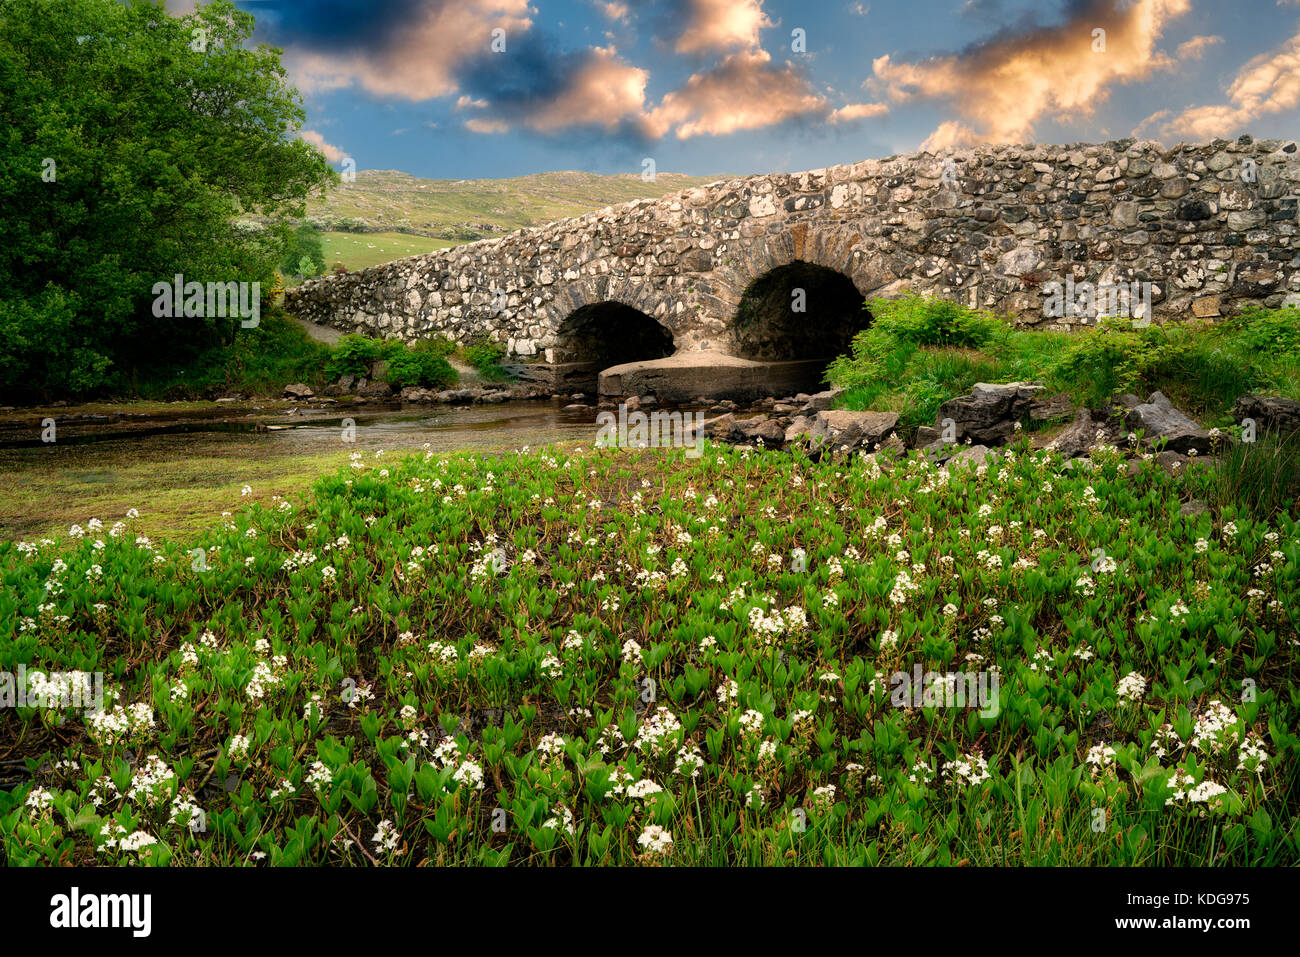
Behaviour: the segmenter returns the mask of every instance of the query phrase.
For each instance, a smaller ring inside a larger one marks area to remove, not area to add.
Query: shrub
[[[457,383],[458,375],[445,358],[430,351],[417,351],[405,349],[390,359],[386,379],[391,384],[399,388],[410,386],[419,386],[425,388],[447,388]]]
[[[371,364],[380,357],[383,344],[380,340],[370,339],[357,334],[350,334],[342,337],[335,345],[331,357],[325,367],[326,376],[332,380],[346,375],[359,376],[367,375]]]
[[[505,355],[505,350],[499,343],[483,341],[467,346],[464,351],[464,358],[468,363],[480,372],[485,372],[500,364]]]
[[[444,357],[452,355],[456,350],[456,344],[448,338],[443,336],[435,336],[428,338],[420,339],[409,346],[410,350],[417,353],[429,353],[436,356]]]
[[[1243,344],[1249,348],[1263,353],[1284,356],[1300,356],[1300,308],[1291,307],[1268,311],[1254,306],[1244,310],[1232,325],[1238,330]]]

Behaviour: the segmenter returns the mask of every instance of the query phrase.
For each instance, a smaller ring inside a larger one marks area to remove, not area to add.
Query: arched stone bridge
[[[287,308],[301,318],[348,331],[409,340],[440,333],[462,343],[484,337],[506,344],[509,354],[547,363],[572,385],[589,388],[597,370],[655,359],[682,383],[675,387],[637,366],[630,377],[613,376],[608,391],[715,394],[727,391],[775,392],[808,381],[870,321],[862,300],[914,291],[964,300],[1043,328],[1065,328],[1094,321],[1090,315],[1047,314],[1055,284],[1149,283],[1155,322],[1227,315],[1245,305],[1300,304],[1300,244],[1296,192],[1300,187],[1300,156],[1295,142],[1242,139],[1165,149],[1155,142],[1125,140],[1096,145],[996,147],[898,156],[794,174],[760,175],[721,181],[656,200],[642,200],[393,263],[306,283],[286,294]]]

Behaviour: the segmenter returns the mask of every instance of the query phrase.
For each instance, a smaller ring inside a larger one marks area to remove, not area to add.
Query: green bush
[[[131,393],[145,399],[180,400],[209,398],[229,391],[278,396],[286,383],[303,382],[317,389],[325,383],[325,365],[331,354],[330,346],[311,338],[304,329],[275,306],[264,312],[257,327],[241,331],[231,344],[210,348],[193,360],[182,363],[155,366],[126,385]]]
[[[456,344],[448,338],[443,336],[435,336],[429,338],[419,339],[408,347],[412,351],[418,353],[429,353],[436,356],[445,357],[452,355],[456,350]]]
[[[458,382],[458,375],[444,356],[437,355],[430,351],[417,351],[406,349],[389,359],[386,381],[398,388],[409,386],[417,386],[425,388],[448,388]]]
[[[499,365],[505,354],[505,350],[500,344],[493,342],[479,342],[466,347],[463,354],[466,362],[480,372],[486,372]]]
[[[357,377],[368,375],[371,364],[381,357],[384,344],[381,340],[372,339],[356,334],[344,335],[334,346],[331,356],[325,368],[326,377],[333,380],[346,375]]]
[[[873,317],[872,329],[901,341],[924,346],[979,348],[985,345],[1005,328],[1004,323],[989,313],[967,307],[959,303],[934,297],[924,297],[909,293],[893,301],[874,299],[866,305]]]
[[[1300,309],[1293,307],[1271,310],[1252,307],[1243,311],[1232,325],[1239,331],[1242,343],[1250,349],[1269,354],[1283,356],[1300,356]]]
[[[154,287],[179,274],[194,282],[257,282],[268,292],[290,234],[288,224],[315,189],[338,180],[322,153],[296,135],[306,115],[273,46],[250,43],[255,18],[226,0],[215,0],[182,17],[166,16],[161,4],[110,0],[5,0],[0,6],[0,188],[0,288],[3,296],[0,394],[23,401],[49,396],[116,392],[159,369],[189,364],[199,379],[213,374],[212,349],[235,346],[246,330],[231,317],[156,316]],[[237,218],[249,214],[267,221],[262,228],[247,228]],[[198,32],[207,38],[202,50],[193,45]]]

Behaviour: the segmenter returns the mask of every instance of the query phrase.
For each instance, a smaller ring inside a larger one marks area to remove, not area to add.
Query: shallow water
[[[272,430],[262,438],[289,452],[335,448],[343,440],[345,424],[355,427],[355,446],[391,449],[428,446],[435,452],[471,450],[497,451],[554,444],[592,444],[597,436],[596,409],[565,410],[559,400],[509,402],[493,405],[447,406],[395,409],[366,407],[341,413],[337,410],[314,410],[303,415],[265,420]]]

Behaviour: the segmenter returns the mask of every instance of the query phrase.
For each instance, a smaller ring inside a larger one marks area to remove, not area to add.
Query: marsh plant
[[[1114,449],[1071,463],[1022,443],[976,467],[939,468],[923,458],[826,460],[707,447],[701,460],[666,450],[524,451],[515,455],[388,458],[361,453],[304,499],[240,506],[194,542],[154,542],[132,530],[136,517],[75,527],[65,539],[1,544],[0,669],[103,671],[105,707],[91,715],[21,707],[0,716],[0,751],[16,759],[0,785],[0,839],[11,864],[1061,864],[1296,864],[1300,527],[1293,516],[1182,509],[1187,496],[1209,496],[1204,472],[1174,476],[1148,463],[1131,475]],[[997,676],[988,707],[942,707],[936,693],[894,706],[891,675],[945,675]]]

